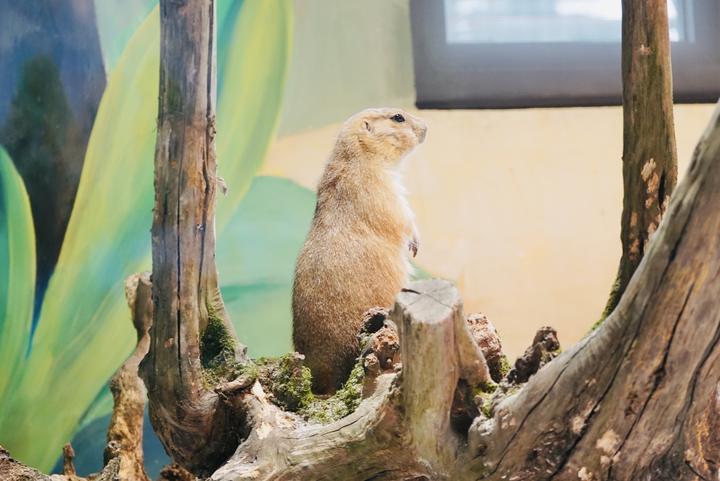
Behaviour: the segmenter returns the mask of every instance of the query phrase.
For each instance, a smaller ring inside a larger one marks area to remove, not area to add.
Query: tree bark
[[[150,273],[146,273],[130,276],[126,281],[125,290],[133,324],[137,334],[137,344],[135,350],[111,379],[110,386],[114,401],[114,406],[107,434],[107,443],[104,455],[105,465],[113,458],[119,458],[119,477],[124,481],[149,481],[144,465],[144,457],[142,447],[144,416],[147,392],[138,372],[139,364],[148,352],[150,341],[149,329],[152,323],[152,288],[150,280]]]
[[[237,419],[205,384],[201,364],[201,336],[211,321],[219,324],[232,344],[232,356],[243,356],[243,350],[236,341],[219,292],[215,259],[215,231],[214,216],[216,189],[215,126],[216,78],[215,0],[160,0],[161,46],[158,131],[155,158],[155,201],[152,231],[152,278],[154,313],[149,354],[142,363],[141,374],[148,388],[150,413],[153,426],[165,448],[175,461],[200,475],[209,473],[230,455],[238,444]]]
[[[673,120],[672,89],[672,78],[667,7],[667,0],[622,0],[622,70],[623,92],[623,180],[624,191],[621,231],[622,255],[616,281],[611,292],[603,317],[607,317],[616,306],[645,253],[649,242],[660,223],[677,180],[677,158]]]

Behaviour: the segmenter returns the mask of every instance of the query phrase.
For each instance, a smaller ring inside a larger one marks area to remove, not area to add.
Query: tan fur
[[[401,160],[416,146],[424,140],[426,127],[421,120],[399,109],[370,109],[359,113],[347,120],[341,130],[318,187],[316,211],[307,239],[297,261],[293,291],[293,338],[296,350],[306,356],[306,362],[313,374],[313,389],[320,393],[332,393],[345,380],[359,352],[357,338],[363,313],[374,306],[391,306],[397,294],[409,279],[409,242],[416,241],[414,222],[397,173]],[[399,113],[407,120],[399,123],[390,118]]]

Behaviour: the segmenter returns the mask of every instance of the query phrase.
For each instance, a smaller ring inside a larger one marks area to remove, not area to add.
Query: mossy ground
[[[261,359],[257,361],[259,368],[262,373],[259,379],[263,385],[272,395],[275,402],[285,409],[297,413],[308,420],[323,423],[329,423],[342,418],[353,412],[361,402],[364,376],[364,369],[361,359],[356,363],[343,387],[332,396],[327,398],[321,398],[312,393],[312,376],[309,368],[303,366],[300,359],[294,353],[272,359]]]
[[[499,386],[493,382],[489,383],[482,383],[474,388],[473,392],[477,406],[480,411],[484,416],[489,418],[492,417],[492,413],[494,396]]]
[[[363,383],[365,374],[362,359],[357,360],[345,384],[331,397],[321,398],[312,394],[312,376],[310,370],[302,364],[303,357],[294,352],[277,358],[261,358],[243,363],[237,362],[235,357],[236,341],[226,328],[222,319],[215,314],[212,309],[208,309],[209,313],[207,326],[201,334],[201,364],[203,368],[204,381],[209,388],[243,376],[251,380],[259,380],[274,402],[284,409],[298,414],[309,420],[324,423],[333,422],[353,412],[362,400]],[[361,347],[365,346],[371,337],[368,333],[361,343]]]
[[[239,363],[222,355],[222,350],[219,355],[211,359],[203,368],[204,379],[208,387],[243,376],[259,380],[274,403],[288,411],[295,412],[308,420],[323,423],[329,423],[339,419],[353,412],[361,402],[364,377],[364,370],[362,360],[358,360],[345,384],[332,397],[320,398],[312,393],[312,376],[310,370],[302,364],[302,358],[293,352],[277,358],[262,358],[244,363]]]
[[[310,420],[322,423],[328,423],[342,418],[353,412],[358,406],[362,399],[364,372],[362,360],[358,360],[352,370],[346,383],[332,396],[326,399],[320,399],[314,396],[310,403],[300,410],[300,414],[304,417]]]
[[[213,311],[209,310],[208,322],[200,337],[200,357],[204,380],[207,387],[213,387],[221,382],[231,380],[248,373],[252,366],[241,364],[235,360],[236,341],[226,328],[222,319],[217,316]]]

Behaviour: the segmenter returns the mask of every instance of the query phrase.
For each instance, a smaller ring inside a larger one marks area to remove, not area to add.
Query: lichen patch
[[[641,170],[641,176],[643,181],[647,182],[650,177],[656,169],[656,163],[652,157],[647,161],[646,161]]]
[[[584,418],[580,416],[574,416],[571,422],[571,430],[573,434],[578,435],[581,433],[583,428],[585,424]]]
[[[578,472],[578,478],[582,481],[593,481],[594,478],[591,472],[585,467],[581,467]]]
[[[653,194],[653,195],[657,193],[659,188],[660,179],[657,173],[653,173],[649,180],[648,179],[647,184],[646,193],[649,194]]]
[[[613,455],[616,449],[619,444],[620,440],[619,436],[613,431],[615,430],[610,429],[604,433],[602,437],[596,442],[596,447],[605,453],[609,455]]]

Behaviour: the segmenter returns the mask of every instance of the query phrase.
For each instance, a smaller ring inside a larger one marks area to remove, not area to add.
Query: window
[[[418,108],[486,108],[575,105],[605,105],[621,103],[621,80],[620,76],[621,0],[411,0],[411,11]],[[668,9],[672,55],[675,100],[681,102],[715,101],[720,94],[720,2],[716,0],[668,0]]]

